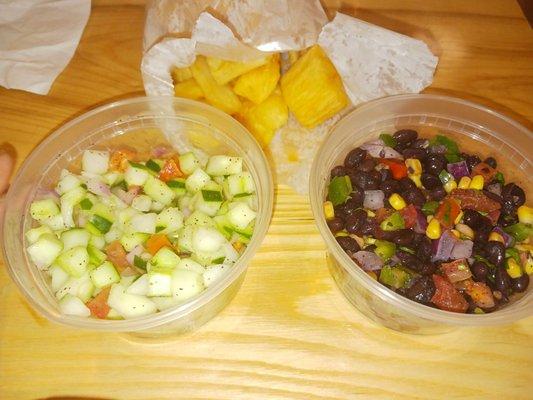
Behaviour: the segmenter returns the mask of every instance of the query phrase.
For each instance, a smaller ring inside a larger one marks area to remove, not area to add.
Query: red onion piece
[[[154,157],[157,158],[161,158],[174,153],[174,150],[170,147],[162,145],[158,145],[160,146],[153,147],[151,152]]]
[[[373,271],[381,269],[383,265],[383,260],[376,254],[374,252],[361,250],[353,254],[352,258],[356,261],[361,268],[366,271]]]
[[[97,195],[104,196],[108,197],[111,193],[111,192],[108,185],[107,185],[98,179],[96,178],[91,178],[87,180],[87,189],[93,193]]]
[[[141,245],[137,245],[133,250],[126,255],[126,259],[130,265],[134,265],[134,260],[135,256],[140,256],[144,251],[144,247]]]
[[[381,158],[394,158],[403,159],[403,156],[398,152],[392,148],[384,145],[384,143],[380,140],[368,142],[360,146],[360,148],[367,151],[372,157]]]
[[[447,165],[447,169],[449,173],[453,175],[456,180],[458,180],[462,177],[467,176],[469,176],[469,172],[467,163],[464,160],[459,162],[453,163],[448,163]]]
[[[450,258],[455,260],[458,259],[469,258],[472,256],[473,242],[470,240],[457,240],[451,252],[451,256]]]
[[[363,206],[372,210],[377,210],[384,207],[384,192],[380,190],[367,190],[365,192]]]
[[[417,208],[417,215],[416,222],[414,228],[413,228],[416,233],[424,234],[426,231],[427,225],[428,225],[426,217],[422,212],[422,211]]]
[[[433,262],[438,261],[445,261],[449,259],[454,246],[457,239],[453,234],[451,234],[449,230],[443,232],[438,240],[434,240],[432,244],[433,246],[433,255],[432,260]]]
[[[499,196],[501,196],[502,192],[502,185],[499,183],[495,183],[488,185],[486,190],[489,192],[490,192]]]
[[[502,229],[501,227],[497,226],[493,229],[493,232],[495,232],[499,234],[503,237],[504,241],[505,247],[509,247],[513,246],[514,242],[514,238]]]
[[[117,187],[112,190],[114,194],[118,197],[125,203],[129,205],[131,205],[131,204],[133,200],[139,193],[141,188],[138,186],[131,186],[127,192],[122,189]]]

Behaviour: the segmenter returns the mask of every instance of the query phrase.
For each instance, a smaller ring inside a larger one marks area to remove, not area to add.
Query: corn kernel
[[[441,235],[441,229],[440,224],[437,219],[433,218],[429,223],[426,230],[426,234],[428,238],[433,239],[438,239]]]
[[[422,166],[420,160],[412,158],[410,158],[405,160],[405,164],[408,169],[408,174],[413,175],[421,175],[422,173]]]
[[[459,224],[462,219],[462,218],[464,214],[463,210],[462,212],[461,210],[460,212],[454,221],[454,224]]]
[[[491,232],[488,239],[490,241],[497,241],[502,243],[505,244],[505,241],[501,234],[500,234],[496,232]]]
[[[335,236],[336,237],[341,237],[350,236],[348,235],[350,234],[345,231],[340,231],[336,233]]]
[[[468,225],[459,223],[455,225],[456,230],[460,232],[463,236],[469,239],[473,239],[475,235],[474,231]]]
[[[376,215],[373,211],[369,210],[366,210],[368,218],[369,217],[375,217]]]
[[[460,239],[461,237],[461,235],[459,231],[455,229],[452,229],[451,232],[457,239]]]
[[[471,181],[471,180],[469,177],[465,176],[461,178],[458,185],[458,188],[463,189],[468,189],[470,185]]]
[[[528,275],[532,275],[533,273],[533,260],[531,256],[529,256],[524,266],[524,270]]]
[[[518,208],[517,212],[518,218],[521,223],[529,224],[533,224],[533,208],[529,207],[525,205],[523,205]]]
[[[393,193],[389,198],[389,202],[394,209],[396,210],[400,210],[406,207],[406,203],[404,199],[398,194],[397,193]]]
[[[329,201],[325,201],[324,204],[324,212],[326,219],[330,220],[330,219],[334,218],[334,211],[333,204]]]
[[[363,238],[363,237],[358,236],[354,234],[350,234],[349,236],[356,240],[356,241],[361,248],[363,248],[365,246],[365,242]]]
[[[522,275],[522,271],[520,265],[512,258],[508,258],[506,264],[506,269],[509,276],[514,279],[514,278],[518,278]]]
[[[515,245],[515,248],[520,251],[527,252],[528,252],[533,255],[533,244],[524,244],[523,243]]]
[[[370,245],[375,244],[376,240],[375,238],[369,236],[365,236],[364,239],[365,244],[366,244]]]
[[[457,188],[457,184],[455,180],[451,179],[453,180],[448,181],[444,186],[445,191],[448,193],[449,193],[453,190]]]
[[[469,188],[472,189],[482,190],[484,185],[484,179],[482,175],[477,175],[472,178],[470,183]]]
[[[415,184],[418,188],[422,188],[423,186],[421,180],[421,175],[408,174],[408,176]]]

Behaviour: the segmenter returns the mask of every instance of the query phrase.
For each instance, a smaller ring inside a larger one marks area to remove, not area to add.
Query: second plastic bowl
[[[508,181],[518,182],[527,193],[531,203],[533,168],[530,147],[533,142],[533,135],[529,130],[506,117],[484,107],[462,100],[443,96],[429,95],[402,95],[382,99],[367,104],[355,110],[344,118],[334,127],[317,152],[310,175],[310,199],[315,220],[328,248],[328,262],[331,274],[348,300],[364,314],[380,324],[399,331],[422,334],[443,332],[458,326],[482,326],[509,323],[533,314],[533,291],[531,285],[525,295],[502,309],[485,315],[461,314],[439,310],[414,302],[395,293],[374,280],[355,264],[340,247],[326,224],[323,207],[331,170],[335,165],[341,164],[349,151],[367,141],[375,139],[383,131],[391,132],[403,128],[416,128],[424,138],[441,130],[460,143],[460,147],[468,152],[486,156],[492,155],[496,158]]]
[[[52,321],[80,328],[108,331],[142,332],[152,334],[190,331],[203,324],[219,312],[236,294],[243,280],[248,264],[264,238],[270,222],[273,206],[273,182],[267,161],[259,145],[247,130],[235,120],[217,109],[197,102],[173,98],[136,98],[110,104],[91,111],[77,118],[55,131],[32,152],[20,169],[7,195],[3,232],[3,244],[4,254],[9,273],[31,305],[41,314]],[[63,315],[60,311],[56,300],[41,272],[34,267],[26,255],[24,232],[32,226],[28,207],[38,191],[50,186],[57,181],[61,169],[66,168],[85,150],[94,146],[98,148],[112,147],[117,144],[124,144],[147,151],[164,138],[163,131],[172,138],[172,143],[180,143],[185,136],[198,148],[209,154],[229,154],[243,157],[245,165],[252,175],[256,184],[258,203],[258,209],[253,237],[244,253],[229,272],[206,290],[183,304],[155,314],[130,320],[101,320]]]

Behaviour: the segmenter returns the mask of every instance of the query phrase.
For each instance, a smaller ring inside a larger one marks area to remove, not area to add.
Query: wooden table
[[[242,289],[230,305],[216,318],[197,331],[167,342],[138,341],[121,334],[97,334],[55,326],[32,311],[10,280],[4,268],[0,268],[0,399],[64,398],[72,395],[87,398],[184,399],[371,399],[465,398],[532,399],[533,317],[503,328],[463,329],[439,336],[409,336],[379,327],[360,315],[340,294],[326,268],[324,246],[313,221],[308,201],[285,187],[277,187],[274,219],[265,242],[251,265]],[[427,40],[441,59],[433,86],[426,92],[450,94],[491,106],[532,128],[533,34],[515,1],[493,0],[388,0],[330,1],[328,11],[339,9],[373,23]],[[140,1],[94,1],[91,17],[74,58],[55,83],[48,97],[19,91],[0,89],[0,142],[10,141],[18,151],[17,166],[53,128],[99,104],[143,93],[139,69],[144,12]]]

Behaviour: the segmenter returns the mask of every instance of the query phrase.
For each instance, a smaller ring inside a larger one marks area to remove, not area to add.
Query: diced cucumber
[[[145,166],[149,169],[156,173],[159,173],[162,167],[163,163],[162,161],[150,159],[146,161]]]
[[[156,272],[152,272],[147,273],[148,277],[149,288],[147,296],[151,297],[160,296],[172,296],[172,279],[171,275],[167,273]]]
[[[189,175],[193,173],[196,169],[201,167],[201,163],[195,155],[195,154],[191,152],[187,152],[179,156],[179,165],[181,170],[187,175]]]
[[[61,195],[81,185],[81,180],[75,175],[65,170],[62,171],[62,176],[55,189],[58,194]]]
[[[120,172],[112,171],[113,172],[108,172],[102,176],[102,178],[103,182],[110,186],[113,186],[118,183],[122,181],[123,181],[124,177]],[[124,189],[127,190],[127,189],[128,188]]]
[[[135,267],[144,271],[146,271],[147,267],[147,262],[143,257],[135,255],[134,257],[134,261],[133,263]]]
[[[132,202],[131,207],[137,210],[143,212],[149,212],[152,204],[152,201],[150,197],[146,195],[139,195],[134,198]]]
[[[158,310],[162,311],[168,309],[177,305],[180,304],[180,301],[171,296],[166,296],[168,297],[152,297],[149,299],[155,303]]]
[[[239,229],[245,229],[256,217],[256,212],[250,208],[247,204],[238,202],[229,204],[229,210],[227,215],[230,222],[233,226]]]
[[[27,248],[28,255],[37,267],[41,270],[47,269],[56,259],[63,249],[63,244],[54,234],[46,233],[37,238],[39,239]]]
[[[200,168],[197,168],[192,174],[187,177],[186,182],[186,190],[192,193],[195,193],[200,190],[203,186],[211,180],[209,175],[204,171]]]
[[[137,279],[126,289],[126,293],[130,294],[146,296],[148,294],[149,288],[149,283],[148,274],[143,274]]]
[[[130,232],[135,232],[153,234],[155,233],[157,214],[153,213],[147,213],[145,214],[139,214],[131,218],[127,225],[126,230]]]
[[[96,266],[100,265],[105,261],[107,257],[106,254],[99,249],[94,246],[89,244],[87,247],[87,251],[89,258],[89,264]]]
[[[51,229],[47,226],[42,225],[36,228],[30,229],[30,230],[26,232],[25,237],[29,244],[33,244],[34,243],[38,240],[41,235],[46,234],[51,234],[53,233]]]
[[[107,172],[109,164],[110,155],[108,151],[87,150],[83,152],[82,161],[82,169],[87,172],[101,175]]]
[[[91,234],[87,231],[83,229],[78,228],[74,228],[67,231],[65,231],[61,234],[60,238],[63,243],[63,249],[67,250],[71,248],[79,246],[83,247],[87,247],[88,244],[91,237]]]
[[[91,237],[88,244],[100,250],[104,248],[106,244],[105,238],[103,236],[93,235],[91,233]]]
[[[92,215],[96,215],[105,219],[112,223],[116,220],[115,219],[113,210],[114,209],[110,206],[100,202],[95,204],[91,210]]]
[[[228,239],[230,238],[234,231],[234,227],[233,226],[229,221],[227,217],[227,215],[218,215],[212,218],[218,230]]]
[[[177,178],[175,179],[167,182],[167,186],[172,189],[176,196],[177,197],[179,197],[185,194],[186,192],[185,179],[181,178]]]
[[[86,271],[89,263],[89,256],[86,248],[82,247],[74,247],[62,253],[57,257],[56,262],[59,266],[65,270],[68,274],[75,277],[79,277],[83,275]]]
[[[53,199],[47,198],[49,199],[37,200],[31,203],[30,208],[30,213],[33,219],[38,221],[42,221],[52,217],[56,215],[60,214],[60,209],[56,203]]]
[[[91,271],[90,272],[90,277],[93,283],[97,288],[101,288],[112,284],[120,281],[120,276],[119,274],[111,262],[105,261],[99,266]]]
[[[244,229],[242,229],[234,228],[234,232],[232,236],[232,241],[239,241],[246,244],[249,243],[253,233],[255,221],[253,221]]]
[[[253,179],[249,172],[240,172],[242,173],[235,174],[228,176],[227,180],[228,186],[228,190],[231,196],[232,197],[236,195],[253,193],[255,190]]]
[[[73,214],[74,206],[76,205],[84,199],[86,194],[86,190],[79,186],[75,188],[62,195],[60,199],[61,214],[66,227],[74,227]]]
[[[216,215],[222,204],[222,201],[206,201],[203,195],[204,190],[203,189],[193,198],[194,204],[194,209],[212,217]],[[211,191],[209,193],[218,193],[221,197],[221,192]]]
[[[106,243],[110,243],[120,239],[124,232],[117,227],[112,227],[109,231],[105,233],[104,238]]]
[[[169,205],[172,201],[175,195],[173,191],[162,181],[150,175],[144,184],[143,188],[144,192],[154,200],[165,205]]]
[[[204,288],[203,280],[201,275],[195,272],[187,270],[181,269],[177,269],[172,272],[172,297],[177,301],[181,303],[201,292]]]
[[[159,232],[167,234],[175,232],[180,229],[183,225],[183,216],[179,208],[175,207],[171,207],[163,210],[157,215],[156,222],[156,228],[164,228],[159,230]]]
[[[178,206],[182,211],[188,208],[192,208],[190,207],[193,197],[194,196],[188,195],[184,195],[178,199]]]
[[[215,228],[209,227],[203,227],[201,226],[196,228],[193,234],[192,243],[193,250],[196,252],[213,252],[218,250],[226,240],[222,234]]]
[[[152,258],[150,261],[151,266],[150,271],[163,271],[175,268],[178,264],[180,260],[179,256],[167,247],[162,247]]]
[[[49,270],[49,271],[51,278],[51,285],[53,292],[57,291],[69,280],[70,276],[70,275],[57,265],[52,265]]]
[[[138,276],[136,275],[130,275],[128,276],[122,276],[120,280],[120,285],[124,287],[125,288],[127,288],[133,284],[138,278]]]
[[[126,228],[127,224],[131,218],[139,214],[140,213],[136,210],[132,208],[128,208],[118,211],[117,216],[117,223],[124,229]]]
[[[205,286],[208,287],[219,279],[227,271],[229,267],[227,265],[223,264],[218,264],[216,265],[212,265],[207,267],[206,270],[203,275],[203,281]]]
[[[226,244],[222,246],[225,256],[225,258],[223,262],[225,264],[234,264],[238,259],[240,255],[237,251],[232,245],[231,243],[226,243]]]
[[[124,319],[117,311],[112,308],[111,307],[106,317],[106,319],[113,320],[122,320]]]
[[[77,297],[68,294],[62,298],[59,302],[59,306],[62,313],[66,315],[71,315],[83,317],[88,317],[91,313],[88,307]]]
[[[150,206],[150,211],[157,212],[159,212],[163,210],[165,206],[166,205],[157,201],[152,201],[151,208]]]
[[[90,220],[85,227],[90,233],[96,235],[100,234],[100,235],[108,233],[111,230],[112,222],[98,215],[93,215]]]
[[[125,293],[125,288],[118,284],[114,284],[111,289],[107,304],[125,319],[133,318],[147,315],[155,313],[157,309],[156,305],[151,300],[144,296]]]
[[[214,226],[214,222],[213,221],[209,216],[204,213],[200,211],[195,211],[186,219],[184,223],[185,225],[200,226]]]
[[[193,251],[192,244],[192,239],[195,227],[191,225],[186,225],[179,231],[178,236],[178,246],[180,250],[187,252],[191,252]]]
[[[76,278],[75,277],[71,277],[56,291],[55,295],[57,299],[62,299],[65,295],[69,294],[80,298],[83,302],[87,302],[91,298],[95,292],[95,288],[87,272],[80,277]]]
[[[232,157],[224,155],[215,155],[210,157],[206,167],[206,171],[209,175],[216,176],[220,176],[236,174],[242,172],[242,161],[243,161],[241,157]]]
[[[204,267],[210,265],[224,262],[225,258],[224,246],[222,246],[215,251],[211,252],[194,252],[191,257],[197,262]]]
[[[177,266],[177,268],[179,268],[195,272],[199,274],[204,274],[202,273],[206,270],[205,269],[202,265],[190,258],[181,258]]]
[[[60,231],[66,228],[61,214],[57,214],[57,215],[51,217],[40,221],[43,225],[45,225],[54,231]]]
[[[124,179],[128,186],[134,185],[139,186],[143,186],[150,175],[146,169],[142,168],[130,162],[124,174]]]
[[[133,232],[129,233],[126,233],[119,238],[120,243],[121,243],[125,250],[125,251],[129,252],[133,250],[137,246],[144,243],[148,239],[150,235],[145,233]]]
[[[85,198],[79,203],[82,210],[90,210],[93,206],[94,203],[88,198]]]

